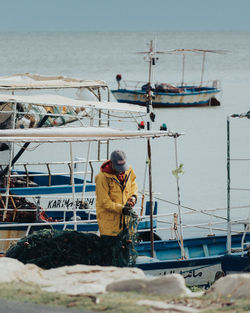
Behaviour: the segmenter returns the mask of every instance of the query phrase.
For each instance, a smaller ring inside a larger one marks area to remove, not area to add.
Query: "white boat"
[[[206,54],[224,54],[229,51],[223,50],[186,49],[178,49],[166,51],[155,51],[153,44],[153,40],[150,43],[149,51],[139,52],[138,53],[146,55],[149,66],[149,77],[147,82],[122,81],[122,75],[119,73],[116,77],[118,84],[118,88],[111,91],[112,92],[117,101],[121,103],[129,103],[146,106],[149,101],[151,101],[153,107],[157,108],[180,107],[218,106],[220,103],[216,98],[217,94],[221,91],[220,86],[220,82],[216,80],[206,82],[203,78],[204,77],[205,61]],[[181,83],[161,82],[156,82],[153,86],[152,81],[152,69],[158,59],[157,54],[169,54],[182,55],[183,57],[182,79]],[[199,83],[186,83],[184,78],[185,68],[185,56],[191,54],[202,56],[203,60],[202,65],[201,77]]]
[[[110,102],[110,92],[106,83],[102,81],[96,81],[82,80],[59,76],[45,76],[29,74],[19,74],[8,76],[0,77],[0,125],[0,129],[33,129],[42,128],[47,129],[51,128],[53,133],[56,127],[76,122],[82,126],[89,125],[104,128],[119,120],[121,129],[125,124],[133,122],[136,126],[146,114],[146,110],[129,104],[117,106],[117,103]],[[7,142],[0,143],[1,196],[5,193],[8,176],[10,180],[9,185],[9,201],[2,201],[2,208],[8,209],[8,206],[16,206],[17,197],[23,197],[27,203],[22,205],[24,209],[29,204],[33,209],[33,213],[27,213],[25,217],[21,215],[20,220],[37,221],[37,217],[34,208],[39,205],[46,213],[47,219],[58,221],[70,221],[73,215],[73,206],[77,207],[79,217],[86,220],[96,219],[95,214],[95,187],[93,181],[93,165],[99,164],[109,157],[109,140],[99,140],[95,159],[76,158],[71,165],[71,161],[59,161],[17,162],[31,143],[26,141],[22,147],[14,152],[13,145]],[[88,230],[97,231],[98,227],[96,221],[82,227]],[[75,176],[75,192],[76,196],[73,204],[72,197],[73,171]],[[2,236],[17,237],[16,231],[6,231],[5,233],[1,232]],[[94,96],[89,100],[82,100],[86,90]],[[75,99],[58,94],[58,92],[68,94],[69,90],[73,92]],[[19,220],[15,212],[15,218],[9,216],[12,222]],[[55,94],[40,94],[46,90]],[[4,245],[5,250],[10,244],[6,241]],[[46,221],[45,215],[39,217]],[[9,168],[14,169],[8,175]],[[66,228],[72,228],[69,222]],[[5,93],[11,91],[11,96]],[[83,206],[88,209],[83,212]],[[27,228],[22,233],[26,233]]]
[[[10,186],[9,190],[11,197],[7,204],[16,206],[14,197],[25,197],[26,201],[34,208],[39,204],[47,213],[49,219],[68,221],[73,217],[73,206],[76,205],[79,210],[79,217],[89,220],[95,219],[95,186],[93,182],[93,164],[99,164],[108,158],[109,152],[109,141],[102,138],[97,144],[98,146],[96,159],[73,160],[72,165],[70,161],[57,162],[59,161],[43,162],[40,160],[37,162],[28,162],[17,163],[19,158],[29,146],[30,142],[26,141],[20,149],[14,154],[13,146],[8,141],[0,143],[6,148],[0,150],[1,186],[1,194],[5,193],[8,177]],[[17,121],[22,119],[27,114],[36,120],[43,121],[47,118],[55,118],[55,113],[50,113],[44,108],[49,108],[52,112],[56,108],[58,112],[56,119],[69,118],[79,121],[80,125],[91,125],[96,126],[95,130],[105,132],[104,126],[110,124],[118,119],[124,123],[124,117],[127,122],[135,124],[137,129],[137,119],[141,120],[146,114],[146,110],[129,104],[117,106],[117,103],[113,103],[109,101],[88,101],[72,99],[64,96],[43,94],[26,96],[22,95],[12,95],[0,94],[0,102],[4,108],[7,103],[8,109],[0,112],[2,118],[9,114],[9,127],[15,128],[21,131],[27,129],[27,127],[21,127]],[[49,131],[54,135],[56,127],[44,127],[34,124],[32,128],[28,128],[29,132],[38,130],[41,132],[43,129],[47,135]],[[93,224],[92,222],[88,225],[84,225],[85,230],[98,231],[97,223]],[[73,172],[76,177],[74,182],[76,196],[73,204],[71,195],[72,191]],[[37,218],[35,212],[34,215],[30,214],[30,221],[34,222]],[[20,106],[25,106],[27,111],[19,111]],[[61,127],[61,134],[70,129]],[[88,208],[87,213],[80,209],[84,206]],[[32,107],[37,107],[36,111],[28,110]],[[110,113],[116,117],[110,121]],[[7,175],[9,168],[13,170]],[[83,115],[77,114],[84,111]],[[67,228],[73,227],[68,224]],[[2,208],[7,207],[5,203]],[[15,220],[12,216],[14,222],[18,217],[17,215]],[[14,119],[17,123],[12,123]],[[16,236],[14,231],[12,235]],[[60,170],[56,169],[64,167]]]
[[[158,131],[129,131],[110,128],[90,127],[62,127],[58,128],[15,129],[6,129],[0,131],[0,143],[10,143],[13,151],[14,144],[39,143],[68,143],[70,151],[71,160],[65,164],[70,164],[70,175],[65,175],[61,172],[54,175],[48,171],[48,173],[21,171],[16,170],[17,164],[15,164],[15,170],[10,170],[12,161],[10,157],[8,169],[6,173],[6,178],[1,189],[1,204],[0,202],[1,212],[0,217],[2,220],[0,227],[2,236],[1,240],[8,243],[16,239],[4,236],[11,233],[11,229],[15,230],[12,233],[17,237],[16,231],[20,230],[19,237],[29,233],[30,230],[38,229],[50,225],[56,229],[69,228],[83,231],[97,231],[97,222],[95,216],[95,197],[94,195],[95,187],[92,182],[87,180],[88,171],[87,167],[92,160],[87,157],[85,161],[86,165],[85,170],[77,173],[73,170],[74,166],[74,159],[72,151],[72,142],[90,142],[110,140],[133,139],[154,138],[168,136],[175,137],[180,135],[174,132]],[[58,220],[47,218],[43,218],[45,213],[49,218],[51,213],[61,215]],[[20,179],[17,185],[11,186],[12,178]],[[32,164],[26,163],[24,167],[25,169]],[[147,216],[140,218],[143,219],[149,220]],[[22,212],[29,212],[23,215]],[[145,223],[149,226],[149,221]]]

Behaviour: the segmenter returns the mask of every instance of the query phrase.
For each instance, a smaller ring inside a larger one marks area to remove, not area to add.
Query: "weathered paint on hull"
[[[180,260],[163,262],[159,262],[147,264],[138,264],[137,267],[141,268],[147,275],[158,276],[164,276],[169,274],[178,273],[184,277],[185,281],[188,286],[199,286],[210,285],[218,278],[223,275],[221,265],[220,256],[215,258],[204,258],[192,260]]]
[[[151,258],[151,247],[150,242],[141,242],[136,248],[139,256],[137,267],[141,268],[146,274],[153,275],[165,275],[173,273],[181,273],[185,279],[188,285],[204,285],[211,284],[216,279],[223,275],[224,270],[222,265],[226,258],[225,256],[227,249],[227,235],[190,238],[184,239],[184,248],[187,259],[181,260],[181,250],[177,240],[155,241],[154,244],[154,258]],[[235,235],[232,235],[232,248],[237,249],[241,247],[242,234]],[[245,237],[245,241],[250,241],[250,232],[248,232]]]
[[[215,99],[215,95],[220,91],[218,90],[206,92],[197,93],[191,94],[193,93],[179,94],[154,94],[152,102],[153,107],[190,107],[216,105],[220,105],[219,101]],[[136,105],[146,106],[145,97],[145,92],[140,92],[125,90],[113,90],[112,92],[118,102],[125,103],[138,104]]]
[[[245,253],[242,257],[241,254],[235,255],[229,254],[231,255],[225,255],[222,259],[222,268],[224,272],[228,275],[228,274],[243,273],[249,273],[250,271],[250,257],[248,253]]]

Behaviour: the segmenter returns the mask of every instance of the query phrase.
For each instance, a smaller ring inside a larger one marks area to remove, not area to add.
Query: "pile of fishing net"
[[[5,210],[5,207],[6,197],[1,197],[0,200],[0,221],[9,222],[26,223],[30,223],[35,222],[37,218],[36,213],[37,209],[35,205],[29,201],[24,198],[18,197],[13,197],[11,194],[9,197],[8,206],[8,210]]]
[[[104,236],[100,237],[94,234],[89,233],[85,233],[69,230],[62,231],[50,229],[45,229],[35,232],[28,236],[21,239],[14,245],[9,248],[5,256],[17,259],[25,264],[28,263],[32,263],[42,268],[47,269],[59,267],[67,265],[84,264],[89,265],[112,266],[124,267],[131,266],[135,264],[137,254],[134,247],[135,239],[135,235],[132,235],[128,228],[126,228],[116,237]]]

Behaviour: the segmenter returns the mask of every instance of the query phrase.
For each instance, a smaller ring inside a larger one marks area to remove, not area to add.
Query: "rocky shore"
[[[186,287],[184,278],[178,274],[167,275],[163,277],[148,277],[139,269],[80,265],[68,266],[48,270],[44,270],[32,264],[25,265],[14,259],[3,257],[0,261],[0,299],[24,302],[61,307],[89,310],[95,312],[112,312],[116,313],[123,312],[212,312],[250,312],[250,274],[242,274],[228,275],[217,280],[207,291],[200,289],[195,292]]]

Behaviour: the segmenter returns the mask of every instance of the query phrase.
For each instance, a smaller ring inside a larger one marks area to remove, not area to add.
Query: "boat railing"
[[[243,257],[244,255],[244,251],[246,251],[250,250],[250,241],[245,241],[245,239],[247,232],[250,232],[250,216],[249,214],[248,218],[239,220],[237,221],[231,221],[230,223],[232,228],[233,225],[242,225],[243,227],[243,233],[241,242],[241,246],[240,249],[237,249],[231,248],[231,251],[232,253],[237,252],[241,252],[241,256]]]
[[[22,232],[22,236],[28,236],[32,228],[37,227],[43,227],[47,226],[52,227],[56,225],[61,225],[65,229],[69,225],[74,225],[78,226],[79,225],[94,224],[98,223],[96,219],[89,219],[85,220],[81,220],[59,221],[48,221],[28,223],[19,223],[7,222],[5,223],[1,222],[0,227],[1,230],[5,230],[25,228],[25,235]],[[159,218],[169,216],[172,214],[158,214],[152,216],[159,222],[164,222],[169,226],[161,227],[154,228],[154,232],[161,231],[168,231],[173,234],[175,230],[174,222],[168,221],[164,221]],[[182,228],[187,229],[194,228],[206,230],[210,230],[210,225],[206,222],[202,223],[192,224],[187,224],[183,223]],[[226,233],[226,223],[222,221],[218,222],[213,222],[213,230],[221,232]],[[21,237],[10,237],[8,238],[0,238],[0,242],[9,241],[18,241]],[[232,233],[237,234],[242,233],[244,237],[246,232],[250,230],[249,229],[244,232],[237,230],[232,230]],[[141,232],[150,231],[150,228],[144,228],[138,230],[139,234]],[[138,219],[142,221],[149,218],[147,216],[143,216]],[[169,239],[173,240],[177,239],[172,236],[171,235]],[[47,211],[55,211],[58,209],[51,209]],[[57,211],[69,211],[61,209]],[[213,234],[208,234],[208,236],[215,235]],[[4,209],[0,209],[1,212]],[[77,212],[82,210],[76,210]],[[85,211],[91,211],[90,209]],[[83,230],[87,232],[89,230]],[[244,242],[244,238],[242,239]]]
[[[167,85],[174,87],[188,87],[192,88],[193,87],[197,87],[197,86],[201,88],[204,87],[214,88],[217,89],[221,89],[221,84],[220,80],[207,80],[209,81],[195,82],[189,82],[183,83],[185,82],[179,83],[181,82],[176,82],[168,83]],[[144,87],[142,86],[147,86],[148,82],[144,81],[143,81],[123,80],[120,84],[120,88],[118,89],[125,89],[140,90]],[[163,83],[161,82],[156,82],[152,85],[153,91],[155,87],[155,86],[160,85]]]
[[[227,207],[214,208],[202,209],[198,209],[190,207],[184,205],[180,205],[182,212],[181,211],[182,219],[182,228],[188,230],[202,229],[208,231],[208,236],[211,236],[215,234],[215,232],[221,232],[226,233],[227,229],[227,215],[226,217]],[[174,230],[178,230],[180,226],[178,223],[178,216],[176,212],[177,210],[178,203],[177,203],[163,199],[158,195],[154,195],[154,200],[158,201],[162,212],[170,212],[166,214],[157,214],[157,231],[167,230],[163,225],[168,225],[168,229],[171,233],[170,239],[176,239],[176,234]],[[234,221],[234,227],[231,231],[232,234],[242,233],[242,231],[244,235],[245,228],[243,231],[240,226],[241,223],[240,220],[236,217]],[[236,211],[242,211],[242,209],[249,209],[250,205],[248,203],[247,205],[233,206],[231,208],[232,211],[235,211],[235,216],[239,216]],[[199,217],[198,222],[201,220],[203,215],[207,222],[202,223],[195,223],[195,218]],[[195,215],[195,216],[190,224],[190,217]],[[164,209],[164,203],[166,207]]]
[[[78,180],[81,173],[82,178],[84,174],[90,175],[89,182],[93,184],[94,175],[94,171],[93,164],[97,163],[101,163],[105,161],[104,159],[95,159],[87,161],[89,170],[87,172],[78,169],[79,164],[80,165],[86,164],[86,159],[79,159],[73,160],[73,169],[72,166],[71,161],[62,161],[52,162],[54,161],[46,162],[34,162],[16,163],[15,168],[10,174],[10,178],[22,178],[26,183],[26,187],[30,187],[31,178],[38,177],[48,177],[48,186],[51,186],[52,182],[52,176],[69,176],[69,181],[72,186],[74,176],[77,175]],[[62,171],[59,171],[51,168],[54,167],[58,167],[63,166],[67,168]],[[37,168],[46,167],[46,171],[39,172],[34,170]],[[2,163],[0,166],[0,170],[5,170],[3,169],[10,164]],[[9,176],[6,173],[5,177]],[[21,167],[23,169],[21,172]]]
[[[76,217],[77,215],[84,210],[88,217],[83,220],[74,219],[72,215],[72,220],[43,221],[28,223],[5,222],[1,222],[0,227],[2,230],[7,229],[18,229],[26,227],[25,234],[21,233],[19,238],[15,235],[15,238],[1,238],[0,241],[16,241],[22,237],[28,235],[33,226],[49,226],[53,228],[54,225],[63,225],[64,230],[69,225],[73,225],[76,227],[79,225],[94,224],[98,224],[95,216],[95,208],[85,209],[80,208],[73,204],[69,208],[63,207],[48,208],[43,211],[48,213],[53,212],[75,212]],[[221,233],[226,233],[226,218],[215,213],[217,210],[221,211],[227,208],[218,208],[198,210],[184,206],[182,208],[189,208],[184,212],[182,212],[183,223],[182,224],[182,228],[186,231],[197,229],[206,231],[207,236],[213,236],[215,231]],[[170,206],[161,207],[162,212],[169,212],[167,213],[160,213],[153,215],[153,219],[157,221],[157,225],[154,229],[154,232],[164,232],[166,237],[173,240],[178,239],[177,232],[179,227],[178,223],[177,214],[173,211],[169,213]],[[33,208],[25,209],[18,209],[19,211],[38,212],[43,209],[38,207],[41,204],[43,199],[53,199],[55,200],[64,199],[67,195],[50,195],[30,196],[10,195],[11,197],[16,198],[22,197],[28,200],[32,200],[35,205]],[[195,223],[190,223],[191,220],[187,218],[195,214],[199,215],[209,215],[210,219],[203,222],[195,222],[195,219],[191,219]],[[135,209],[139,217],[139,221],[149,220],[149,216],[147,215],[140,216],[140,212],[141,208],[139,206],[140,196],[138,199],[138,203]],[[236,227],[236,229],[232,229],[232,233],[237,234],[243,232]],[[235,220],[234,223],[236,226],[240,224],[242,225],[243,220]],[[150,228],[146,227],[137,231],[142,232],[150,231]],[[90,196],[85,194],[85,196],[95,200],[95,195]],[[7,211],[14,211],[14,208],[8,208]],[[234,207],[235,210],[243,208],[242,207]],[[6,208],[1,208],[0,211],[6,211]],[[249,228],[246,228],[245,232],[249,231]],[[178,205],[172,202],[171,202],[172,205]]]

